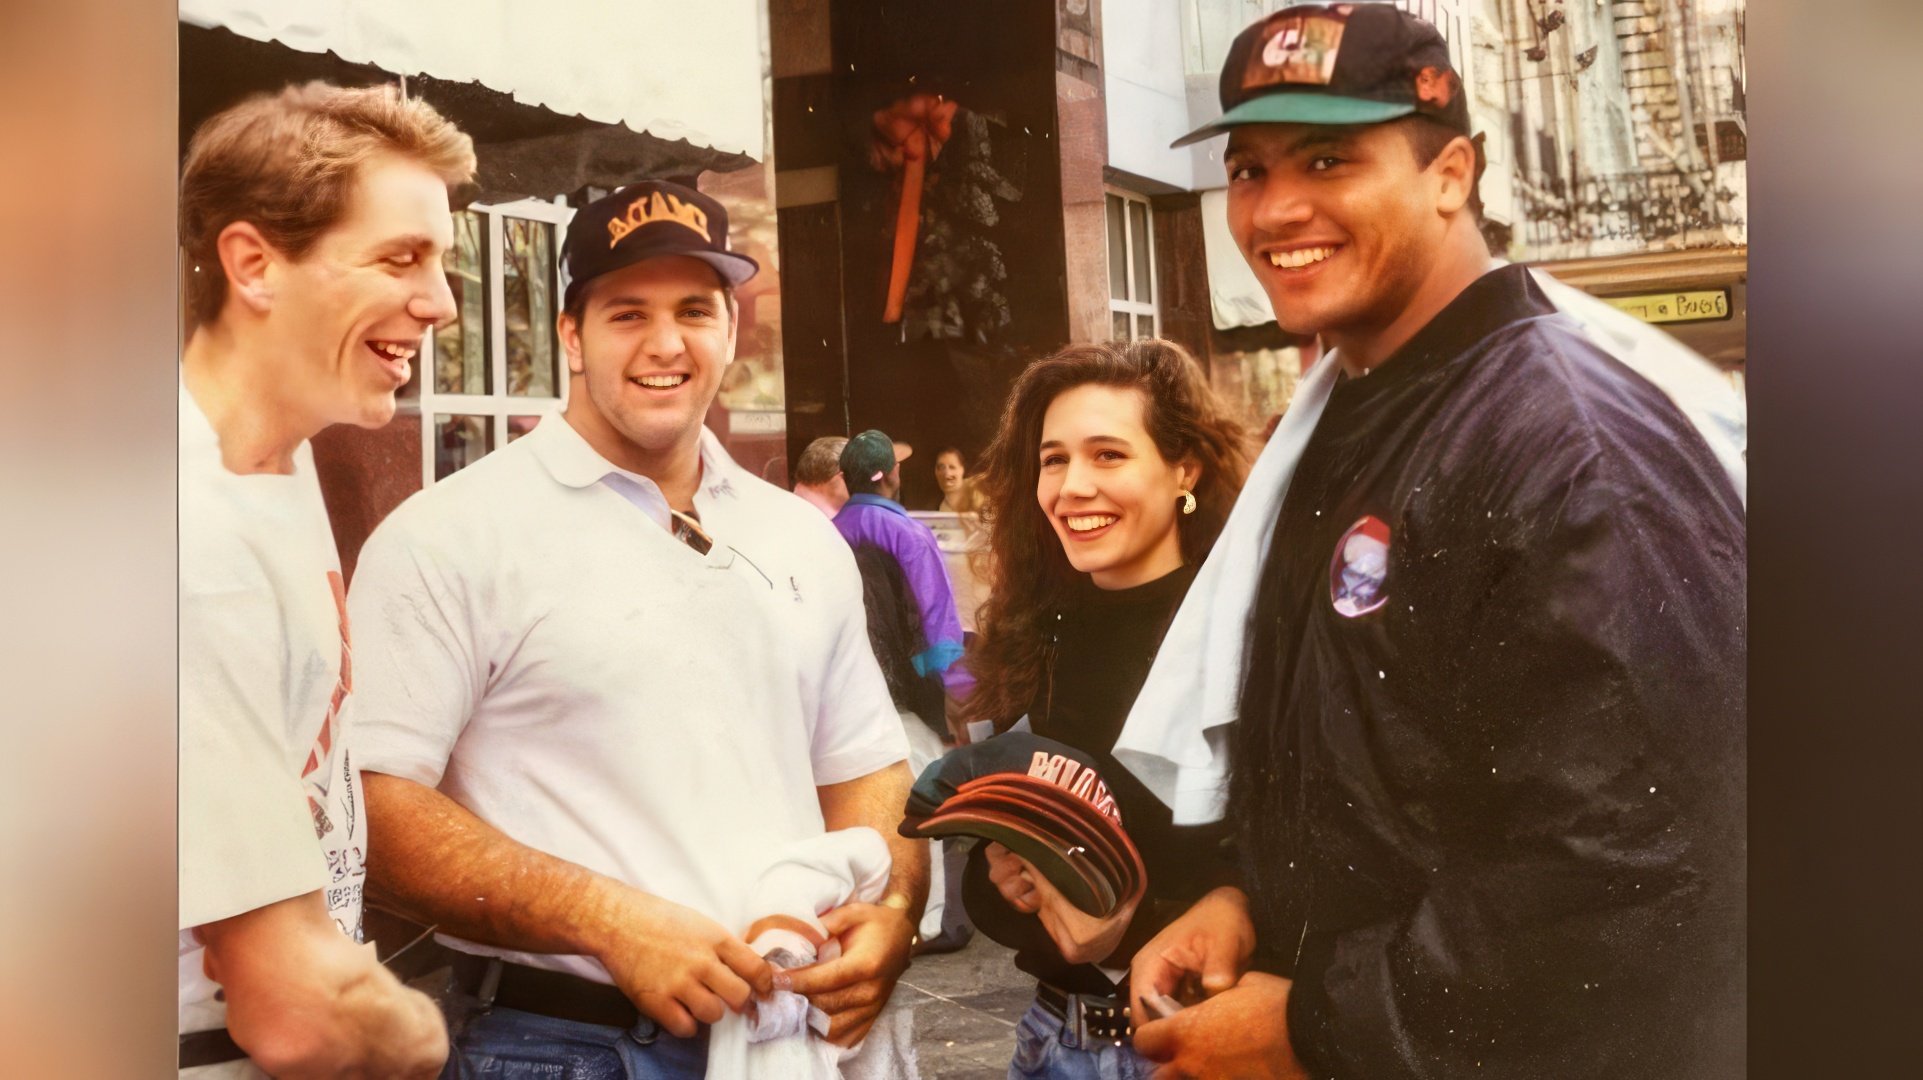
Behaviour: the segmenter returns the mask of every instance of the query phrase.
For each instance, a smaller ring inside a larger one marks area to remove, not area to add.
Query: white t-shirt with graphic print
[[[222,465],[216,434],[183,385],[179,405],[179,1031],[186,1033],[224,1026],[226,1013],[202,967],[204,950],[191,933],[194,927],[318,890],[343,933],[360,941],[367,832],[358,766],[349,756],[345,706],[352,683],[343,581],[309,446],[298,448],[294,475],[234,475]]]

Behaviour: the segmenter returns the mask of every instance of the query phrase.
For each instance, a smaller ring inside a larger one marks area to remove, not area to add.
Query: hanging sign
[[[1603,301],[1646,322],[1656,324],[1726,320],[1732,317],[1728,289],[1717,290],[1677,292],[1619,297],[1602,297]]]

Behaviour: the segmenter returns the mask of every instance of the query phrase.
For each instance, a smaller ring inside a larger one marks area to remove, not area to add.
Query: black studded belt
[[[1043,1009],[1064,1022],[1065,1026],[1078,1033],[1085,1045],[1092,1040],[1108,1041],[1120,1045],[1132,1038],[1132,1025],[1126,999],[1070,993],[1044,982],[1038,983],[1036,999]]]

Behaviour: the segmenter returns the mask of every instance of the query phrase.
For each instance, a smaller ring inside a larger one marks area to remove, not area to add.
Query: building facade
[[[972,462],[993,434],[1009,385],[1025,364],[1070,342],[1160,334],[1188,347],[1255,428],[1282,412],[1317,343],[1281,329],[1226,230],[1220,139],[1173,151],[1168,143],[1216,115],[1218,71],[1233,35],[1286,0],[973,0],[968,5],[852,0],[722,0],[689,25],[674,0],[562,0],[481,20],[453,0],[333,4],[323,16],[296,0],[183,0],[181,32],[181,146],[200,120],[249,93],[315,77],[350,84],[391,82],[434,103],[476,137],[480,192],[460,213],[447,272],[462,314],[431,341],[394,423],[378,433],[334,428],[315,444],[345,566],[380,519],[405,497],[511,442],[566,404],[568,379],[554,331],[559,245],[573,208],[619,185],[653,177],[694,184],[729,205],[735,243],[765,268],[742,292],[739,355],[707,420],[746,467],[785,485],[793,457],[814,437],[878,427],[918,448],[904,468],[906,503],[932,509],[936,452],[952,445]],[[1465,80],[1487,164],[1481,187],[1485,231],[1496,254],[1540,266],[1669,330],[1742,380],[1746,237],[1743,0],[1392,0],[1438,25]],[[628,53],[591,47],[611,23],[677,25],[689,48],[638,73]]]
[[[1487,162],[1481,186],[1485,232],[1499,257],[1533,264],[1666,328],[1741,380],[1747,255],[1744,94],[1744,9],[1741,0],[1392,0],[1437,25],[1471,94],[1471,116]],[[1109,227],[1110,251],[1142,225],[1134,207],[1146,204],[1149,232],[1159,240],[1156,311],[1132,309],[1131,333],[1146,319],[1205,358],[1217,387],[1241,404],[1251,424],[1279,414],[1316,346],[1281,332],[1225,228],[1220,139],[1169,151],[1168,142],[1219,113],[1216,97],[1220,65],[1235,34],[1260,17],[1290,5],[1287,0],[1101,0],[1103,94],[1108,108],[1106,176],[1113,218],[1128,215],[1127,228]],[[1126,292],[1116,263],[1109,295],[1118,307]]]

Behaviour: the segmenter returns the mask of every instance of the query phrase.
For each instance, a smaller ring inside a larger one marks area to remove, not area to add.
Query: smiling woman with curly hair
[[[1177,830],[1166,809],[1109,755],[1171,618],[1227,518],[1251,461],[1248,435],[1214,394],[1197,362],[1173,342],[1147,338],[1135,342],[1073,346],[1031,365],[1016,382],[980,479],[994,584],[969,659],[978,684],[964,715],[1004,730],[1025,715],[1033,731],[1091,754],[1122,807],[1123,820],[1149,871],[1147,896],[1102,922],[1076,911],[1032,867],[996,844],[982,845],[970,862],[963,893],[971,917],[986,934],[1016,949],[1018,967],[1039,979],[1038,998],[1020,1025],[1010,1076],[1148,1075],[1148,1065],[1117,1037],[1077,1039],[1089,1011],[1121,1006],[1114,985],[1098,966],[1125,967],[1131,952],[1228,872],[1219,826]]]

